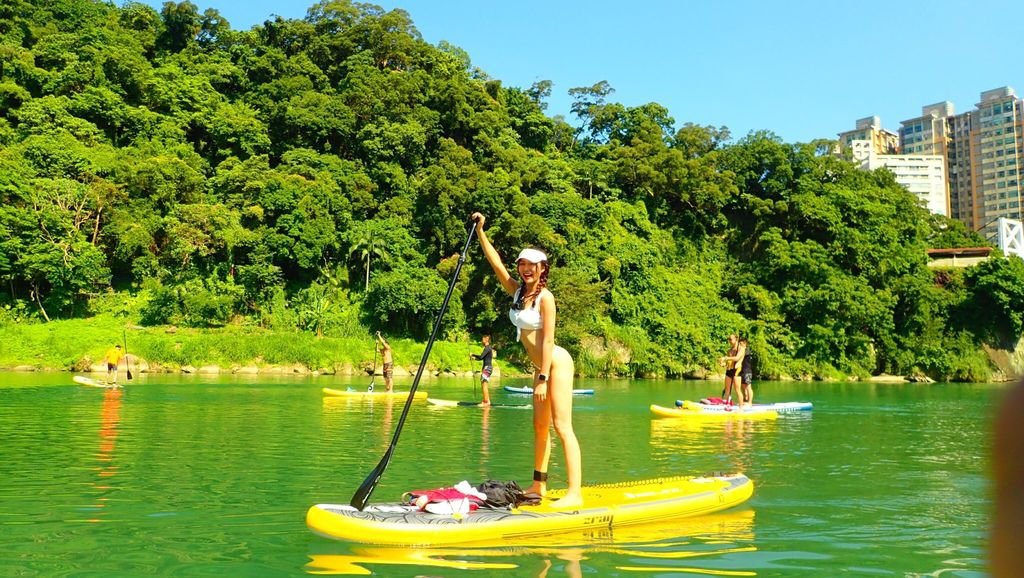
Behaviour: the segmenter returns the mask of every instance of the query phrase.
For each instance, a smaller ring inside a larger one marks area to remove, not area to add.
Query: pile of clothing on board
[[[472,486],[468,481],[464,480],[453,486],[427,490],[415,490],[403,494],[403,501],[424,511],[439,514],[465,514],[480,508],[497,509],[509,509],[524,505],[534,505],[540,503],[541,498],[538,494],[524,492],[516,481],[503,482],[496,480],[488,480],[476,486]]]

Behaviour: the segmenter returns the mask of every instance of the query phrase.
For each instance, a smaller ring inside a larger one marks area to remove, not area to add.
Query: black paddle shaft
[[[130,363],[128,353],[126,337],[126,331],[123,330],[123,339],[125,356],[126,372],[127,381],[132,381],[133,377],[130,367]]]
[[[426,346],[400,417],[397,423],[392,439],[388,448],[378,464],[370,473],[352,497],[350,505],[358,510],[363,511],[371,495],[380,481],[390,462],[401,432],[410,409],[421,377],[440,327],[449,302],[475,232],[475,221],[470,224],[468,236],[454,272],[431,334]]]

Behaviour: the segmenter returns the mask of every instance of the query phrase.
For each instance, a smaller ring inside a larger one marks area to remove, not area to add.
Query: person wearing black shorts
[[[470,354],[472,359],[478,360],[482,361],[481,380],[482,401],[481,405],[486,406],[490,406],[489,385],[489,380],[493,370],[492,362],[494,350],[491,345],[490,335],[483,335],[482,340],[484,348],[480,354]]]
[[[753,403],[752,378],[752,369],[753,365],[751,356],[747,355],[748,343],[747,338],[741,338],[738,343],[739,355],[742,357],[739,363],[740,371],[740,376],[739,395],[741,407],[752,407]]]
[[[728,340],[730,347],[726,356],[721,356],[718,363],[726,368],[724,386],[722,394],[722,399],[724,403],[731,404],[734,385],[738,395],[740,387],[736,382],[736,364],[740,359],[738,352],[738,336],[735,334],[730,334]],[[742,400],[742,395],[737,396]]]
[[[108,350],[104,358],[107,370],[107,382],[111,384],[117,384],[117,379],[118,367],[122,359],[124,359],[124,355],[121,348],[121,345],[117,344]]]

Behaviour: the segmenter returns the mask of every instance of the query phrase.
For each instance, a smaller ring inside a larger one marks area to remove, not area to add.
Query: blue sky
[[[757,1],[741,0],[514,0],[393,0],[374,2],[386,9],[406,9],[424,39],[434,45],[443,40],[467,50],[474,65],[509,86],[528,87],[540,79],[554,82],[548,115],[564,114],[570,122],[568,89],[607,81],[616,91],[607,99],[631,107],[654,101],[668,108],[678,127],[685,123],[728,127],[735,139],[755,130],[770,130],[789,143],[836,137],[837,133],[854,128],[856,119],[879,115],[885,128],[898,131],[900,121],[920,116],[922,106],[949,100],[958,114],[973,109],[983,91],[1009,85],[1024,96],[1024,62],[1020,39],[1024,36],[1024,1],[994,0],[979,3],[966,0]],[[190,0],[202,10],[215,7],[236,29],[247,29],[276,14],[286,18],[303,18],[310,4],[299,0]],[[162,0],[144,0],[159,9]]]

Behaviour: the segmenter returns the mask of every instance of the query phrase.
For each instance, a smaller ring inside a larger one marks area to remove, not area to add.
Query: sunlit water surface
[[[711,382],[582,380],[576,386],[596,388],[596,395],[575,397],[574,424],[583,449],[585,482],[598,483],[719,471],[743,471],[757,484],[753,498],[742,506],[716,515],[592,536],[561,536],[499,547],[414,549],[376,547],[329,540],[310,533],[303,522],[307,507],[320,502],[346,503],[387,449],[404,403],[324,398],[321,387],[364,389],[364,378],[139,376],[122,391],[73,385],[67,373],[18,374],[0,374],[0,576],[39,577],[144,576],[299,576],[311,574],[402,576],[914,576],[985,577],[985,547],[990,505],[989,461],[990,416],[1005,388],[1000,385],[823,383],[757,383],[758,401],[812,401],[815,410],[770,421],[697,424],[652,417],[647,406],[717,394],[720,385]],[[433,407],[417,400],[411,408],[392,462],[370,501],[395,501],[406,490],[496,479],[528,482],[532,469],[531,410]],[[419,385],[433,397],[472,400],[480,396],[473,379],[429,379]],[[501,392],[500,385],[526,385],[524,380],[504,379],[492,393],[496,403],[529,403],[529,397]],[[560,449],[555,447],[551,472],[554,487],[565,484]]]

